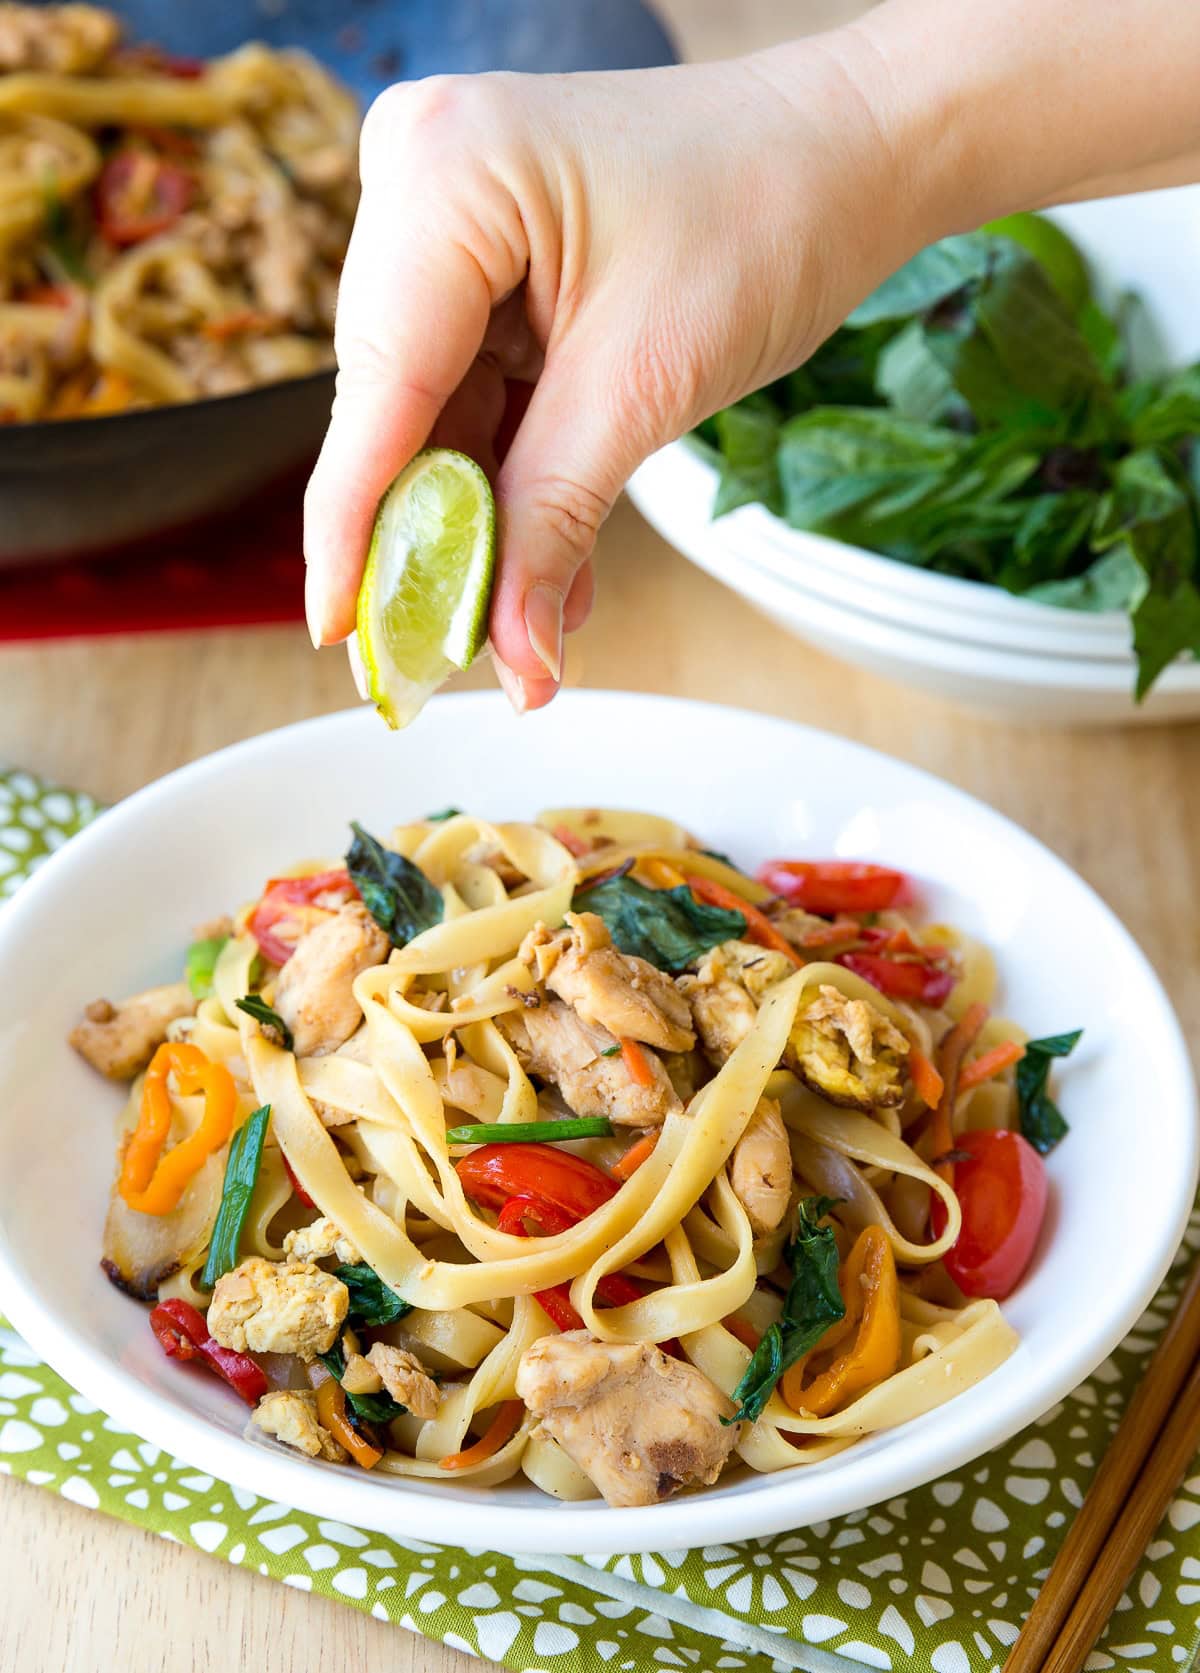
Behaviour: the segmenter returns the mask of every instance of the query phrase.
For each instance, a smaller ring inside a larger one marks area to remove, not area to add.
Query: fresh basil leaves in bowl
[[[1200,369],[1200,336],[1181,311],[1180,280],[1200,219],[1197,193],[1186,190],[1079,206],[1059,218],[1080,231],[1080,245],[1057,222],[1026,214],[927,248],[883,283],[801,369],[706,420],[686,444],[707,469],[713,522],[702,554],[678,539],[653,459],[633,481],[633,498],[675,544],[808,638],[825,611],[841,611],[823,637],[830,649],[852,655],[837,639],[850,614],[915,639],[886,646],[902,660],[923,661],[921,641],[937,638],[1057,663],[1067,658],[1066,684],[1094,677],[1105,689],[1104,710],[1060,717],[1113,719],[1161,683],[1154,711],[1184,683],[1189,713],[1200,706],[1200,668],[1176,660],[1200,655]],[[1013,677],[1053,683],[1053,671],[1017,665]],[[883,639],[854,659],[883,667]],[[777,592],[802,587],[811,612]],[[971,698],[968,665],[951,695]],[[1161,315],[1166,328],[1157,344],[1152,327]]]

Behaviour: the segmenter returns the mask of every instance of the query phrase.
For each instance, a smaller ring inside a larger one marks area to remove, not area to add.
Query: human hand
[[[564,637],[584,621],[593,595],[590,556],[597,531],[629,475],[645,457],[715,410],[802,362],[865,293],[938,230],[925,224],[911,158],[898,171],[855,36],[849,31],[747,59],[678,69],[557,77],[440,78],[392,88],[373,105],[362,133],[362,199],[342,279],[337,318],[338,384],[330,428],[305,501],[309,624],[318,645],[347,637],[377,502],[394,476],[425,442],[456,447],[481,461],[496,485],[499,548],[489,630],[501,679],[518,709],[541,707],[557,691]],[[495,450],[514,379],[537,384],[504,459]]]

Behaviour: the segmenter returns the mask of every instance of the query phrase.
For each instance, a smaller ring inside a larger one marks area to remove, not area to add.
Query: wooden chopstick
[[[1091,1487],[1004,1666],[1004,1673],[1073,1673],[1081,1667],[1200,1442],[1200,1266],[1198,1262],[1105,1455]]]

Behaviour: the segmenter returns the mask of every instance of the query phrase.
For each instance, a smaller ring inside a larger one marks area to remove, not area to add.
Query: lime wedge
[[[1091,286],[1086,262],[1071,238],[1054,222],[1034,212],[1021,211],[987,224],[982,230],[1007,237],[1019,244],[1039,263],[1072,312],[1077,314],[1091,296]]]
[[[452,670],[467,668],[486,640],[488,610],[495,563],[495,507],[485,472],[466,455],[447,449],[428,449],[418,454],[393,482],[380,502],[357,604],[357,639],[368,695],[391,727],[406,726]]]

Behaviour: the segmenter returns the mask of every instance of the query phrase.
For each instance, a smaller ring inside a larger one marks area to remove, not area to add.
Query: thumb
[[[599,529],[641,455],[630,448],[628,430],[616,421],[611,394],[592,370],[585,383],[567,364],[550,356],[499,473],[496,486],[499,538],[497,577],[491,605],[490,632],[494,654],[519,683],[523,707],[536,708],[551,700],[561,679],[564,629],[579,626],[591,591],[586,569]]]

